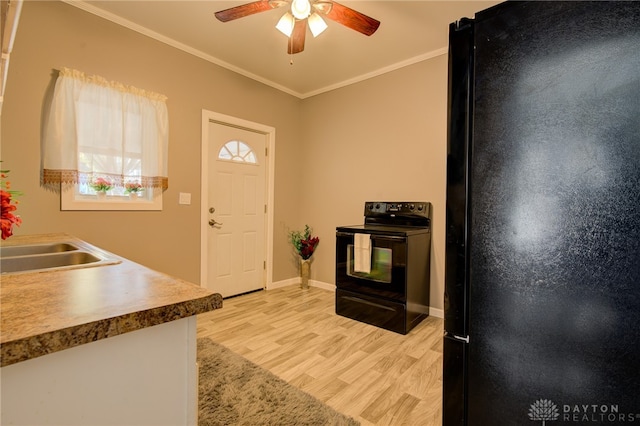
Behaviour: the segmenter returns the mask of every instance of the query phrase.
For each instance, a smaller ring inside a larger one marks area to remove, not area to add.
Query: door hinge
[[[267,213],[267,206],[265,203],[264,208],[264,213]]]
[[[268,156],[268,147],[265,147],[265,156]]]
[[[266,261],[263,261],[263,269],[267,270],[266,269]]]

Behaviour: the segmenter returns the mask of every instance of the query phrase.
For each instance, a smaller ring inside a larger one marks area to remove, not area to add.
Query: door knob
[[[213,226],[218,225],[222,226],[223,224],[219,222],[218,222],[214,219],[210,219],[208,223],[211,227],[215,227]]]

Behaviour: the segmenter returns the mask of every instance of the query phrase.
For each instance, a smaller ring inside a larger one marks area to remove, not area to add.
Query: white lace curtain
[[[106,178],[116,186],[122,186],[129,182],[136,182],[147,188],[168,188],[168,116],[165,96],[115,82],[110,82],[99,76],[88,76],[79,71],[65,68],[60,71],[55,87],[50,113],[44,131],[43,184],[72,184],[89,183],[98,178]]]

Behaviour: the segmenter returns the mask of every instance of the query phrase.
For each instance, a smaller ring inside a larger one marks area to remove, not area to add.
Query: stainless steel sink
[[[89,253],[81,251],[72,251],[61,253],[8,257],[0,259],[0,266],[3,273],[14,272],[30,271],[54,268],[82,265],[99,262],[101,259]]]
[[[40,244],[24,245],[0,247],[0,258],[16,256],[23,256],[39,254],[64,252],[78,250],[78,247],[69,243],[53,243],[49,244]]]
[[[61,242],[46,244],[17,245],[0,247],[0,270],[2,274],[7,274],[63,270],[106,265],[120,263],[120,259],[88,244],[74,241],[75,242]]]

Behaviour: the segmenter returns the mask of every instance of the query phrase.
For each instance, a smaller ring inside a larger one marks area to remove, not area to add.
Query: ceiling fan
[[[321,16],[323,16],[370,37],[378,29],[380,22],[337,2],[328,0],[259,0],[216,12],[215,16],[219,21],[226,22],[241,18],[258,13],[285,6],[290,6],[289,10],[284,14],[275,27],[289,37],[287,53],[292,54],[301,53],[304,49],[306,30],[308,25],[314,37],[318,35],[328,27]]]

